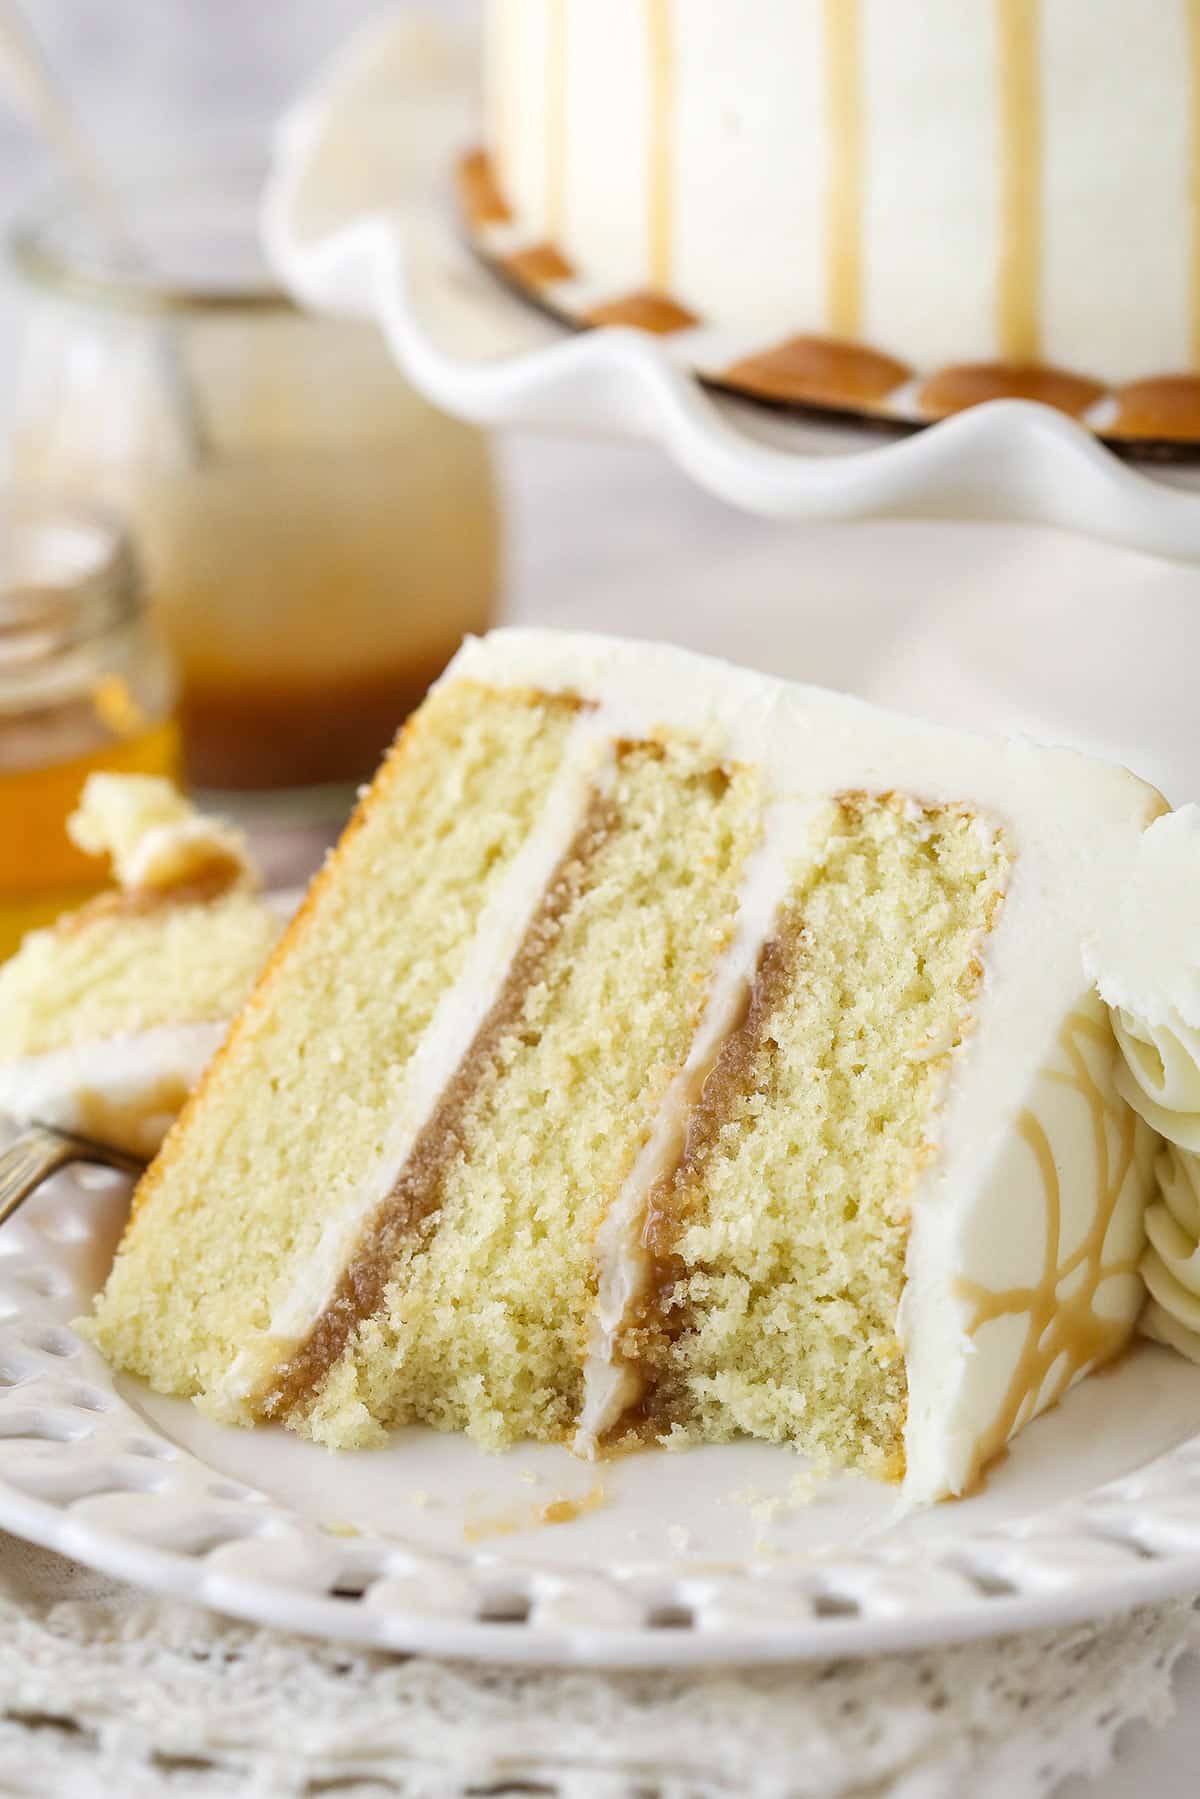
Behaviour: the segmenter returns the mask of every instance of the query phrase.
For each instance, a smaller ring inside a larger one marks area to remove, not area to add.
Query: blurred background
[[[270,881],[295,881],[316,861],[393,731],[466,632],[502,619],[664,638],[955,722],[1067,741],[1133,763],[1177,799],[1197,760],[1189,661],[1164,654],[1153,668],[1153,732],[1138,694],[1140,645],[1153,607],[1167,642],[1189,639],[1196,595],[1192,572],[1047,530],[941,522],[791,525],[745,516],[706,498],[657,453],[634,444],[508,435],[493,442],[434,413],[407,388],[370,326],[304,319],[281,303],[255,253],[255,204],[270,127],[355,29],[380,9],[349,0],[27,0],[21,12],[98,162],[90,201],[63,203],[60,164],[0,84],[0,221],[11,244],[0,286],[0,451],[9,492],[0,501],[0,745],[0,955],[97,881],[96,867],[69,844],[63,824],[90,766],[174,771],[252,828]],[[468,32],[477,11],[471,0],[428,0],[424,10]]]

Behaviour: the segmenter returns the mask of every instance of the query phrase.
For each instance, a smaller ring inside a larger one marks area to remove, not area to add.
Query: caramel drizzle
[[[495,167],[495,177],[499,192],[512,194],[515,190],[513,175],[515,161],[514,148],[516,123],[514,97],[517,62],[516,51],[516,10],[513,0],[493,0],[492,27],[495,34],[490,50],[494,63],[494,123],[495,139],[491,148]]]
[[[862,240],[865,136],[860,28],[860,0],[824,0],[825,85],[828,98],[827,267],[826,309],[829,329],[838,336],[855,338],[861,330],[863,274]]]
[[[1200,0],[1187,0],[1186,7],[1190,93],[1189,191],[1190,210],[1190,350],[1193,367],[1200,368]]]
[[[1137,1159],[1139,1120],[1113,1092],[1105,1093],[1090,1068],[1081,1043],[1088,1040],[1111,1056],[1114,1045],[1109,1027],[1097,1017],[1078,1009],[1065,1020],[1058,1041],[1070,1067],[1045,1071],[1044,1078],[1080,1094],[1090,1109],[1095,1149],[1097,1197],[1090,1228],[1074,1252],[1062,1259],[1062,1191],[1054,1152],[1044,1127],[1030,1108],[1022,1111],[1017,1128],[1029,1147],[1042,1182],[1046,1219],[1046,1239],[1041,1274],[1035,1285],[994,1291],[980,1282],[959,1278],[955,1293],[972,1307],[966,1333],[973,1338],[986,1323],[1004,1316],[1025,1316],[1025,1336],[1008,1384],[992,1422],[976,1441],[967,1487],[974,1487],[986,1466],[1000,1456],[1031,1404],[1043,1411],[1060,1400],[1074,1380],[1095,1363],[1110,1361],[1123,1348],[1130,1330],[1125,1321],[1100,1317],[1094,1308],[1099,1288],[1110,1278],[1137,1273],[1139,1256],[1105,1263],[1103,1257],[1108,1230]],[[1061,1294],[1061,1285],[1083,1269],[1083,1277],[1069,1296]],[[1059,1360],[1063,1363],[1049,1394],[1043,1388]],[[1110,1124],[1120,1132],[1115,1158],[1110,1143]]]
[[[673,183],[672,154],[673,96],[670,0],[647,0],[647,21],[649,40],[649,111],[648,122],[649,206],[648,233],[650,282],[652,289],[661,294],[669,293],[673,270]]]
[[[547,237],[556,244],[564,242],[567,211],[567,99],[568,39],[567,0],[547,0],[545,83],[545,188]]]
[[[1042,239],[1042,126],[1038,44],[1038,0],[996,0],[1000,193],[996,306],[999,349],[1004,360],[1020,364],[1039,361],[1041,344],[1040,299]]]

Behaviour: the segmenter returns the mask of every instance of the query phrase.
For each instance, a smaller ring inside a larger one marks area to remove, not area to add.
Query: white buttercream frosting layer
[[[0,1064],[0,1112],[20,1123],[39,1122],[82,1133],[147,1159],[154,1155],[186,1096],[197,1083],[226,1035],[228,1021],[162,1025],[143,1031],[80,1044]]]
[[[1144,1333],[1180,1351],[1191,1360],[1200,1363],[1200,1158],[1169,1144],[1162,1150],[1157,1167],[1159,1197],[1147,1212],[1148,1247],[1141,1267],[1150,1298],[1141,1322]]]

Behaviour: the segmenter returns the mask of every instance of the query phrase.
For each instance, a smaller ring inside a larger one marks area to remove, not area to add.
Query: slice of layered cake
[[[1113,1029],[1082,968],[1081,943],[1112,904],[1142,832],[1164,803],[1131,775],[1072,753],[957,734],[667,648],[519,630],[468,644],[405,731],[137,1195],[127,1235],[89,1329],[112,1362],[235,1422],[278,1419],[330,1446],[366,1446],[408,1420],[466,1432],[489,1447],[529,1438],[570,1442],[585,1454],[642,1443],[765,1437],[933,1496],[965,1490],[1011,1434],[1127,1341],[1144,1294],[1138,1274],[1154,1138],[1115,1090]]]
[[[110,858],[118,886],[25,939],[16,955],[0,969],[0,1114],[22,1125],[35,1120],[79,1131],[138,1155],[151,1155],[222,1039],[282,931],[281,910],[258,894],[258,881],[239,835],[218,820],[201,816],[165,778],[97,773],[90,776],[68,828],[82,850]]]

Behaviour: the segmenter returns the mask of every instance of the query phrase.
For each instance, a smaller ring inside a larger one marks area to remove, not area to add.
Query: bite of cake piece
[[[24,939],[17,953],[0,968],[0,1114],[21,1125],[36,1121],[72,1129],[137,1155],[151,1155],[213,1054],[277,941],[283,922],[280,910],[258,893],[258,879],[239,834],[218,820],[203,816],[163,777],[91,774],[68,827],[75,842],[88,853],[109,857],[118,886]]]
[[[467,1433],[491,1448],[530,1438],[571,1443],[582,1453],[755,1435],[893,1481],[921,1500],[966,1490],[1017,1429],[1127,1343],[1144,1295],[1138,1271],[1156,1139],[1118,1091],[1113,1026],[1083,967],[1081,946],[1115,904],[1124,869],[1164,801],[1129,773],[1071,753],[949,731],[671,649],[580,635],[510,631],[469,643],[406,727],[138,1193],[124,1243],[88,1328],[111,1362],[232,1422],[277,1419],[329,1446],[367,1446],[412,1420]]]

